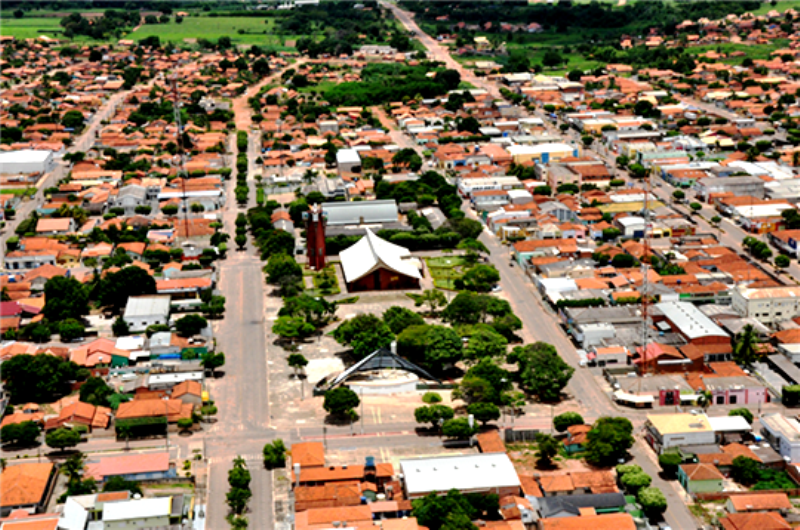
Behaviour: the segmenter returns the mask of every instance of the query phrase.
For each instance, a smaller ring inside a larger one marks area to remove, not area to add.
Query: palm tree
[[[759,341],[754,329],[753,325],[749,324],[744,327],[742,331],[732,339],[733,355],[734,360],[739,364],[744,365],[750,365],[755,361],[758,355],[758,347]]]
[[[701,391],[696,402],[701,408],[705,411],[711,403],[713,397],[711,392],[705,390]]]
[[[117,427],[118,436],[124,437],[126,443],[125,450],[128,451],[129,449],[129,440],[131,433],[131,427],[128,425],[121,425]]]

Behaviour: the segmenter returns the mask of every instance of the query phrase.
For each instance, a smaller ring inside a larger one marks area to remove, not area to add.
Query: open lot
[[[250,17],[187,17],[179,24],[172,20],[168,24],[144,25],[129,35],[132,39],[137,40],[152,36],[158,36],[161,41],[184,42],[192,42],[197,39],[202,38],[214,41],[224,36],[230,37],[234,45],[251,45],[256,44],[262,46],[281,49],[292,49],[286,42],[296,40],[296,36],[279,36],[274,33],[274,20],[270,18]],[[240,35],[239,30],[245,32]]]
[[[34,38],[39,36],[44,35],[54,38],[64,38],[59,32],[63,29],[60,25],[60,18],[25,18],[17,19],[3,16],[2,28],[0,29],[0,33],[4,36],[12,36],[18,39]]]

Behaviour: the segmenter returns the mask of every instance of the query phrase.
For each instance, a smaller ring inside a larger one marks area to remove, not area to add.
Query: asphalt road
[[[263,472],[263,463],[258,457],[264,444],[275,435],[270,428],[270,417],[268,369],[266,354],[266,330],[264,316],[264,279],[261,262],[249,242],[246,250],[238,252],[231,243],[227,259],[221,262],[219,288],[227,299],[225,318],[216,326],[217,350],[226,353],[226,364],[223,368],[224,376],[211,382],[212,396],[219,410],[216,423],[208,429],[205,436],[209,470],[208,528],[212,529],[227,528],[225,517],[229,514],[224,495],[228,491],[227,474],[236,455],[244,455],[253,478],[251,485],[253,494],[247,515],[251,528],[273,528],[271,473]],[[235,232],[235,219],[238,212],[233,191],[236,181],[234,177],[227,182],[229,202],[224,215],[225,230],[232,236]],[[254,205],[255,187],[251,185],[250,202]]]

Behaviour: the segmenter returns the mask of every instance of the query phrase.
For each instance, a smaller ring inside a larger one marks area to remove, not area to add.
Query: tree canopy
[[[81,320],[83,316],[89,314],[88,295],[84,285],[72,277],[62,276],[55,276],[47,281],[44,286],[45,304],[43,311],[45,318],[51,322],[58,322],[68,319]]]
[[[517,376],[521,386],[524,390],[544,401],[555,401],[559,399],[562,391],[566,386],[574,373],[574,369],[565,362],[558,354],[554,346],[543,342],[538,342],[527,346],[514,348],[513,352],[509,355],[509,361],[518,364]]]
[[[325,393],[323,405],[324,410],[334,416],[345,418],[353,415],[355,409],[360,404],[360,400],[357,394],[352,390],[346,387],[341,386],[334,389],[329,390]]]
[[[385,311],[383,315],[383,319],[393,333],[397,335],[410,326],[421,325],[425,324],[424,319],[417,313],[407,308],[399,306],[392,306]]]
[[[157,294],[155,279],[146,271],[136,266],[130,266],[113,273],[107,273],[97,286],[97,290],[92,296],[98,300],[102,306],[111,308],[116,314],[123,310],[129,297]]]
[[[625,417],[603,417],[598,419],[587,434],[586,457],[587,462],[599,466],[607,466],[616,464],[619,459],[625,457],[629,448],[633,446],[632,423]]]
[[[368,314],[360,314],[353,318],[345,321],[336,328],[333,333],[334,338],[341,344],[352,347],[354,356],[360,360],[380,348],[388,348],[395,337],[384,321],[375,315],[367,313]]]
[[[29,355],[24,354],[14,356],[0,365],[0,373],[6,389],[11,395],[11,403],[50,403],[69,393],[71,388],[71,381],[88,377],[88,371],[82,369],[72,361],[66,361],[57,356],[46,354]]]
[[[453,329],[445,326],[423,324],[407,327],[397,338],[398,353],[414,363],[434,371],[441,372],[443,368],[460,360],[462,355],[462,340]]]

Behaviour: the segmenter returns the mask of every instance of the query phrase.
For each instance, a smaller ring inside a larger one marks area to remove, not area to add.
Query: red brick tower
[[[325,266],[326,251],[325,246],[325,228],[327,215],[322,210],[321,205],[312,205],[309,211],[303,214],[306,224],[307,255],[309,267],[314,270],[322,270]]]

